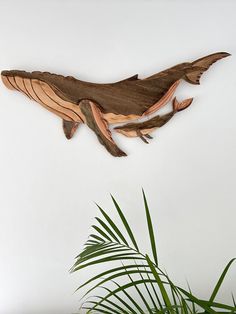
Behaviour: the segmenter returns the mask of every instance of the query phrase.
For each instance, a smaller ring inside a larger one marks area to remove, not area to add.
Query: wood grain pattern
[[[145,115],[149,115],[155,112],[160,109],[168,103],[172,98],[180,82],[180,79],[173,84],[162,98],[143,113],[144,117]]]
[[[36,71],[32,73],[18,70],[4,71],[1,74],[2,80],[6,87],[12,90],[16,90],[40,104],[45,108],[63,119],[63,128],[66,138],[72,138],[79,125],[83,123],[87,124],[89,128],[95,132],[99,140],[113,156],[124,156],[126,155],[116,144],[112,138],[111,132],[109,126],[113,124],[129,122],[148,117],[148,120],[144,121],[128,123],[124,125],[116,127],[114,130],[129,137],[139,136],[144,142],[151,138],[150,133],[156,129],[166,124],[176,113],[185,109],[191,104],[192,98],[179,102],[174,98],[172,102],[173,110],[169,113],[161,116],[147,117],[156,112],[171,101],[181,81],[184,80],[192,84],[199,84],[201,75],[216,61],[230,55],[225,52],[219,52],[199,59],[193,62],[185,62],[144,79],[139,79],[137,74],[128,78],[114,83],[106,84],[100,84],[85,82],[74,78],[70,76],[65,77],[47,72]]]

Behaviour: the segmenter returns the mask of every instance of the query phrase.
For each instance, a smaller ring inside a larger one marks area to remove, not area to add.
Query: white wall
[[[90,272],[69,275],[68,271],[76,254],[82,249],[97,210],[92,201],[99,202],[110,214],[114,213],[108,193],[113,193],[120,202],[136,230],[143,230],[143,211],[141,195],[141,186],[145,188],[150,205],[158,240],[159,259],[169,274],[177,283],[185,285],[187,279],[195,293],[201,297],[207,298],[218,276],[229,259],[236,256],[235,204],[236,110],[236,36],[235,1],[183,1],[136,1],[93,0],[81,1],[18,1],[0,0],[0,69],[17,69],[50,71],[96,82],[112,82],[137,73],[144,77],[181,62],[190,61],[210,53],[221,51],[229,51],[233,56],[217,63],[202,77],[201,86],[194,86],[183,82],[177,93],[179,99],[194,96],[193,105],[156,133],[152,144],[146,145],[138,139],[130,139],[116,135],[116,142],[130,155],[126,158],[112,158],[99,143],[93,133],[85,126],[80,128],[72,141],[65,139],[59,119],[22,95],[8,90],[1,83],[0,90],[0,191],[0,314],[72,313],[78,309],[79,295],[72,293],[78,284],[87,278]],[[234,266],[228,276],[220,296],[220,301],[229,302],[231,292],[236,293],[236,267]],[[138,237],[145,250],[146,243],[144,232]]]

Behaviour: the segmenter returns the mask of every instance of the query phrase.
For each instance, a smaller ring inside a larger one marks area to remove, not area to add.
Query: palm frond
[[[81,253],[76,256],[74,264],[71,269],[71,272],[76,272],[89,267],[108,264],[114,264],[107,269],[97,273],[80,285],[76,290],[77,291],[87,287],[82,297],[82,308],[88,311],[87,313],[124,314],[166,313],[167,314],[187,314],[206,313],[210,314],[219,313],[236,313],[236,304],[233,296],[233,306],[216,302],[215,299],[229,269],[235,259],[232,259],[227,265],[221,275],[213,291],[209,300],[202,300],[193,295],[188,284],[188,291],[175,285],[164,271],[159,267],[155,236],[153,225],[147,200],[144,191],[142,191],[150,244],[151,248],[152,258],[147,254],[140,251],[139,246],[129,223],[117,202],[112,195],[111,198],[119,217],[119,221],[115,222],[106,211],[97,205],[102,217],[95,217],[96,224],[92,225],[93,230],[85,244]],[[100,295],[91,296],[98,288],[105,292]],[[114,265],[118,262],[121,262],[121,266]],[[121,232],[122,228],[125,232]],[[204,312],[197,312],[200,310]]]

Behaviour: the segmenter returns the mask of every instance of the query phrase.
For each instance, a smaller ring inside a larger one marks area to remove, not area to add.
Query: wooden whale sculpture
[[[32,73],[16,70],[6,71],[2,71],[1,76],[4,83],[9,89],[16,90],[24,94],[31,99],[37,102],[50,111],[54,113],[63,119],[63,127],[65,135],[70,140],[80,124],[84,123],[97,134],[99,140],[113,156],[126,156],[126,154],[117,146],[112,137],[109,127],[110,124],[116,124],[141,119],[143,121],[124,124],[113,129],[129,137],[139,137],[145,142],[147,142],[147,138],[151,139],[150,133],[167,123],[176,113],[188,107],[192,103],[192,98],[187,99],[179,103],[176,98],[172,99],[177,87],[182,79],[192,84],[199,84],[200,77],[214,62],[230,55],[225,52],[219,52],[207,56],[192,62],[183,63],[153,75],[145,79],[139,79],[137,74],[131,77],[121,81],[109,84],[98,84],[81,81],[70,76],[65,77],[60,75],[37,71]],[[167,103],[172,100],[173,109],[170,113],[160,116],[148,117],[167,104]],[[143,122],[144,117],[148,118]]]

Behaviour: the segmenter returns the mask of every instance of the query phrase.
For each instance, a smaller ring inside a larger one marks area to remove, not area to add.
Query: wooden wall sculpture
[[[98,84],[81,81],[69,76],[66,77],[46,72],[28,72],[15,70],[7,71],[2,71],[1,76],[4,83],[9,89],[16,90],[24,94],[31,99],[37,102],[50,111],[62,118],[65,136],[69,139],[73,136],[80,124],[84,123],[95,132],[99,140],[113,156],[126,156],[126,154],[117,146],[112,137],[109,125],[114,124],[122,123],[147,117],[146,121],[138,122],[130,122],[114,128],[114,130],[129,137],[140,137],[144,142],[148,143],[147,139],[152,139],[150,133],[167,123],[176,113],[185,109],[191,104],[192,98],[187,99],[179,103],[176,98],[172,99],[181,79],[193,84],[199,84],[199,80],[203,72],[207,70],[214,62],[230,55],[225,52],[219,52],[202,58],[190,63],[182,63],[178,65],[144,79],[139,79],[137,75],[115,83],[107,84]],[[167,104],[171,99],[173,108],[171,112],[160,116],[148,117]]]

